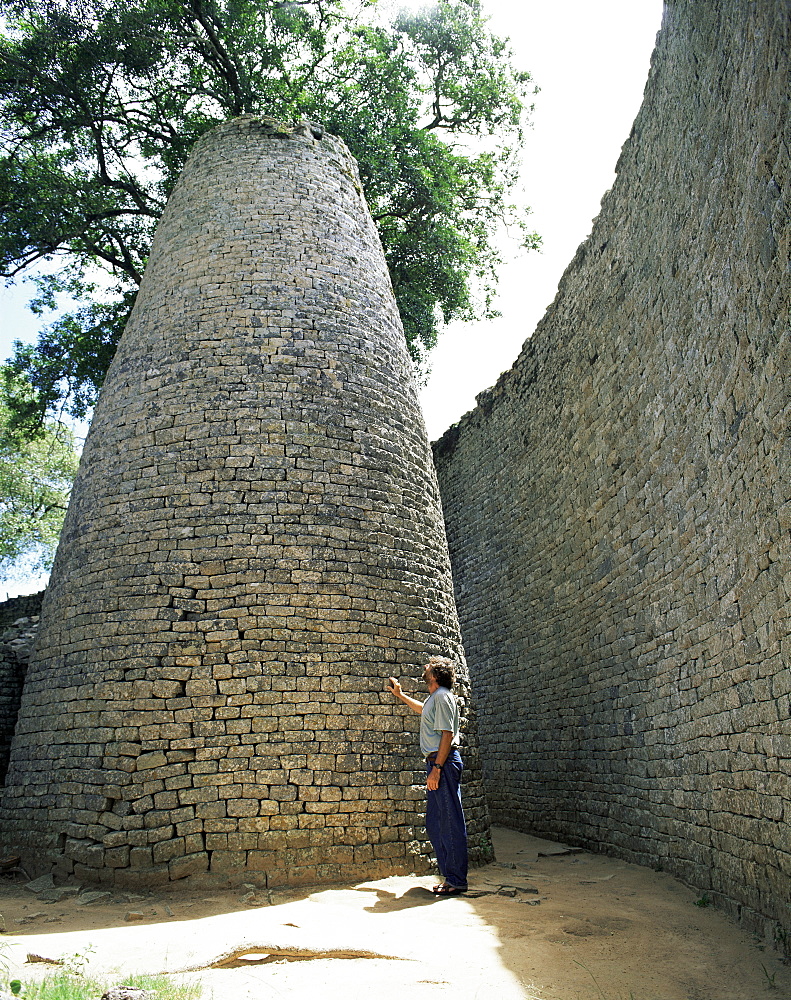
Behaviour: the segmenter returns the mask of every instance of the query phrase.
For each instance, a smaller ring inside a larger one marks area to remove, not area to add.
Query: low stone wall
[[[686,880],[752,928],[787,945],[791,931],[791,715],[789,405],[791,203],[788,4],[675,1],[668,3],[644,103],[593,231],[567,270],[553,305],[513,367],[435,447],[463,638],[478,700],[486,784],[494,821],[662,867]]]
[[[14,624],[19,618],[36,616],[40,614],[42,602],[46,591],[43,590],[35,594],[15,597],[0,603],[0,632]]]
[[[0,786],[4,782],[8,764],[11,742],[16,724],[25,675],[45,590],[35,594],[12,598],[0,603]]]
[[[23,690],[24,682],[38,628],[39,616],[17,618],[11,626],[4,629],[0,635],[0,786],[4,783]],[[35,607],[37,599],[40,605],[41,594],[17,599],[18,607]]]

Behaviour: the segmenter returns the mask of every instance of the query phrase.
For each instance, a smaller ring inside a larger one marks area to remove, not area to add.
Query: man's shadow
[[[377,902],[371,906],[363,907],[367,912],[376,913],[388,913],[409,908],[428,905],[436,902],[438,898],[431,890],[420,886],[411,888],[398,897],[395,893],[388,892],[381,889],[365,888],[359,891],[374,892],[379,897]]]

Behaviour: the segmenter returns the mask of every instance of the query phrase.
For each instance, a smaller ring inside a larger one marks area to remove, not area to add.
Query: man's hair
[[[431,670],[432,675],[437,684],[441,687],[451,690],[455,679],[455,665],[453,661],[447,657],[437,656],[431,656],[428,661],[427,664]]]

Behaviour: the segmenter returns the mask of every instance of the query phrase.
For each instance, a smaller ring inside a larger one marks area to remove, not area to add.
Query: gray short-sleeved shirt
[[[457,699],[448,688],[440,687],[429,696],[423,706],[420,719],[420,748],[424,757],[439,749],[440,742],[443,730],[453,732],[452,745],[459,745],[460,714]]]

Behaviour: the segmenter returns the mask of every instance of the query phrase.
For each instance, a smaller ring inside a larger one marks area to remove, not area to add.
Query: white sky
[[[543,251],[517,254],[503,266],[497,305],[503,316],[481,324],[454,324],[443,333],[431,359],[432,374],[421,395],[429,436],[433,440],[475,405],[475,396],[493,384],[501,372],[509,368],[555,295],[560,276],[589,232],[604,193],[612,185],[617,158],[641,103],[651,55],[663,13],[661,0],[482,0],[494,32],[510,38],[518,67],[529,70],[541,91],[535,98],[534,127],[528,132],[523,171],[524,202],[532,206],[531,226],[543,236]],[[11,355],[13,340],[35,341],[39,320],[24,307],[31,294],[21,286],[5,288],[0,283],[0,359]],[[39,580],[17,586],[0,584],[0,595],[30,592],[44,584]],[[416,7],[421,3],[393,4]]]
[[[486,0],[483,6],[492,14],[491,30],[510,39],[519,66],[530,71],[541,91],[535,98],[534,127],[529,132],[524,157],[523,179],[526,203],[532,207],[531,226],[543,236],[543,251],[526,253],[507,263],[501,274],[497,304],[502,318],[479,324],[454,324],[443,333],[431,359],[432,374],[421,396],[429,436],[433,441],[475,404],[475,396],[496,382],[499,374],[510,367],[555,296],[559,279],[581,242],[588,236],[602,197],[613,183],[615,163],[639,109],[662,12],[661,0]]]

